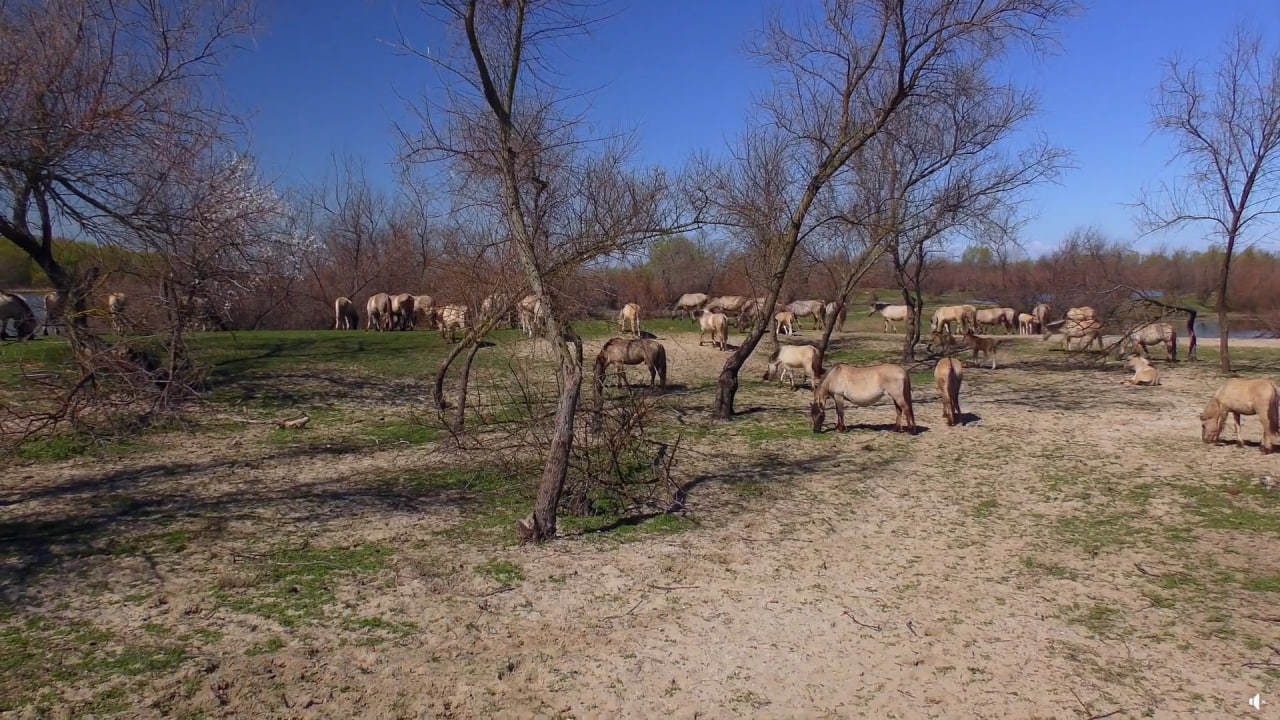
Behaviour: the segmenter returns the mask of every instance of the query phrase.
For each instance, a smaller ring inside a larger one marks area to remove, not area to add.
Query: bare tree
[[[976,74],[988,73],[1010,44],[1020,39],[1036,45],[1045,40],[1053,24],[1075,9],[1072,0],[827,0],[821,12],[789,26],[778,16],[769,23],[755,51],[776,70],[775,90],[760,104],[762,115],[747,134],[735,163],[717,169],[712,198],[724,224],[761,236],[771,250],[766,254],[768,286],[766,309],[776,302],[797,248],[815,231],[844,214],[851,162],[902,108],[945,100]],[[769,313],[761,313],[753,331],[726,361],[717,385],[713,416],[724,419],[732,418],[739,371],[767,329]],[[744,213],[744,204],[755,192],[758,206]],[[775,176],[763,178],[757,168],[770,166]]]
[[[1280,101],[1280,53],[1266,53],[1260,34],[1241,28],[1231,35],[1215,69],[1205,73],[1199,65],[1176,59],[1168,60],[1154,109],[1154,127],[1172,136],[1176,143],[1174,159],[1184,161],[1188,169],[1180,184],[1166,183],[1140,200],[1141,224],[1148,231],[1207,222],[1224,251],[1217,283],[1216,309],[1219,323],[1220,371],[1231,372],[1228,342],[1230,305],[1228,297],[1231,264],[1238,245],[1269,224],[1280,209]]]
[[[575,271],[605,256],[632,253],[653,238],[681,230],[672,219],[670,184],[662,172],[634,172],[627,165],[631,147],[624,141],[592,142],[579,119],[569,116],[554,87],[544,76],[554,44],[589,30],[591,5],[569,0],[508,0],[500,3],[477,0],[432,0],[422,3],[432,17],[444,22],[458,42],[450,53],[415,52],[442,72],[441,101],[428,101],[420,115],[424,127],[421,133],[406,133],[408,161],[442,161],[449,174],[440,181],[471,204],[464,211],[495,222],[530,291],[542,305],[542,337],[550,343],[556,360],[559,394],[549,452],[541,476],[536,503],[531,518],[518,523],[522,541],[546,541],[556,534],[556,512],[568,469],[582,378],[582,343],[568,322],[564,289]]]
[[[229,119],[208,90],[218,62],[253,25],[249,0],[178,0],[162,3],[145,0],[14,0],[0,5],[0,204],[8,209],[0,221],[0,234],[32,258],[67,299],[77,329],[84,329],[85,296],[89,287],[55,257],[54,232],[70,229],[109,244],[134,235],[138,228],[155,228],[157,199],[150,194],[173,178],[186,178],[220,142]],[[165,214],[192,209],[165,208]],[[72,333],[73,344],[84,334]]]
[[[1033,95],[974,75],[971,82],[956,88],[953,96],[902,112],[872,143],[872,149],[855,163],[855,176],[868,227],[887,237],[894,274],[904,301],[912,310],[903,344],[903,362],[913,361],[921,330],[923,304],[922,283],[931,255],[945,250],[947,238],[965,234],[982,239],[1009,237],[1016,224],[1014,213],[1024,187],[1053,177],[1068,155],[1040,141],[1015,152],[1004,147],[1011,134],[1036,111]]]

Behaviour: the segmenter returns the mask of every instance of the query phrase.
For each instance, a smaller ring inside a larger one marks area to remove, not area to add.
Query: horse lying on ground
[[[1125,368],[1134,370],[1134,375],[1122,381],[1124,384],[1153,386],[1160,384],[1160,377],[1158,369],[1151,365],[1147,358],[1140,355],[1133,355],[1125,362]]]

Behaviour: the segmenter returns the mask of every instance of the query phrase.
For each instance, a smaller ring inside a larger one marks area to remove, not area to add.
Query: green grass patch
[[[82,621],[69,622],[42,616],[34,616],[20,621],[13,618],[0,627],[0,712],[17,710],[42,698],[57,701],[60,696],[51,686],[57,684],[99,684],[111,679],[161,675],[175,671],[187,657],[186,651],[178,646],[149,643],[141,644],[123,642],[111,632]],[[93,699],[90,704],[99,712],[119,712],[125,706],[123,690],[109,689]]]
[[[477,574],[491,579],[505,586],[511,586],[524,579],[523,570],[517,565],[508,561],[501,561],[495,560],[475,568]]]
[[[257,558],[241,573],[223,575],[213,593],[219,603],[233,610],[271,619],[288,628],[298,627],[322,618],[334,600],[336,589],[343,583],[358,577],[371,575],[382,569],[393,551],[390,547],[377,543],[353,547],[307,548],[280,548]]]
[[[981,519],[991,517],[999,507],[998,499],[994,498],[986,498],[975,505],[970,514],[975,518]]]
[[[1054,525],[1055,532],[1063,542],[1073,545],[1091,555],[1114,549],[1136,545],[1148,536],[1149,531],[1133,524],[1133,515],[1100,509],[1094,509],[1087,513],[1058,519]]]
[[[1086,607],[1074,603],[1060,611],[1060,616],[1068,622],[1081,625],[1097,636],[1107,636],[1112,634],[1119,628],[1123,615],[1121,609],[1105,604],[1095,603]]]
[[[609,539],[620,542],[634,542],[653,537],[664,536],[684,532],[698,526],[696,521],[674,514],[659,514],[652,517],[620,517],[616,515],[600,515],[588,517],[562,517],[557,520],[564,532],[585,534],[607,532]]]
[[[20,459],[36,463],[59,462],[85,457],[100,459],[113,459],[150,452],[157,449],[156,444],[136,438],[126,438],[96,437],[82,433],[66,433],[68,434],[47,435],[28,438],[17,446],[16,453]]]
[[[286,644],[284,640],[277,636],[272,636],[266,640],[252,645],[245,650],[245,656],[256,656],[273,653],[283,648]]]
[[[1225,488],[1200,485],[1181,485],[1178,489],[1187,501],[1187,507],[1191,514],[1197,518],[1202,527],[1221,530],[1235,530],[1280,535],[1280,512],[1276,508],[1277,499],[1256,486],[1243,482],[1237,482],[1243,486],[1241,493],[1234,497],[1225,492]]]

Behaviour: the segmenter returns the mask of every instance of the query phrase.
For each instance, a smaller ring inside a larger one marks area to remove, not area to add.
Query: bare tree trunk
[[[761,312],[751,333],[744,340],[742,344],[727,360],[717,381],[716,395],[712,408],[712,418],[723,420],[731,420],[734,416],[734,402],[739,384],[738,379],[739,371],[753,352],[765,333],[772,319],[767,312]],[[798,241],[787,242],[786,249],[775,265],[769,284],[769,290],[764,303],[765,308],[775,307]],[[799,232],[797,227],[793,236]]]
[[[463,351],[476,344],[474,336],[468,333],[449,353],[438,369],[434,379],[433,400],[437,410],[444,410],[448,407],[444,397],[444,383],[449,367]],[[461,391],[465,394],[465,384]]]
[[[1220,371],[1228,375],[1231,371],[1231,366],[1229,354],[1229,325],[1227,297],[1230,267],[1235,241],[1235,234],[1230,234],[1227,240],[1217,291],[1217,311],[1219,326]]]
[[[465,424],[465,415],[470,373],[474,359],[481,346],[481,342],[475,342],[471,346],[464,363],[459,380],[459,385],[456,392],[456,410],[453,425],[453,432],[457,433],[463,431]]]
[[[529,542],[543,542],[554,538],[557,530],[557,508],[568,471],[568,465],[574,437],[574,419],[580,395],[583,372],[583,356],[581,340],[570,330],[558,333],[556,346],[559,365],[560,392],[550,450],[539,483],[539,488],[532,518],[516,523],[522,544]],[[566,334],[571,335],[573,339],[566,338]]]

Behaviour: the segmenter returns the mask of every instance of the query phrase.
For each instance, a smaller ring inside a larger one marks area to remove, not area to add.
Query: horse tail
[[[1177,332],[1171,329],[1169,341],[1170,355],[1170,360],[1176,362],[1177,360]]]
[[[916,428],[915,423],[912,402],[912,390],[910,378],[910,374],[904,370],[902,382],[902,412],[909,432],[914,434]]]
[[[815,384],[819,382],[825,373],[823,366],[823,354],[819,351],[815,351],[813,362],[810,372],[813,377],[813,381]]]
[[[657,371],[659,376],[661,387],[665,388],[667,383],[667,362],[665,350],[664,346],[658,345],[654,357],[654,367]]]
[[[597,392],[602,391],[605,383],[605,375],[608,363],[604,353],[600,351],[595,360],[593,370],[593,378]]]

